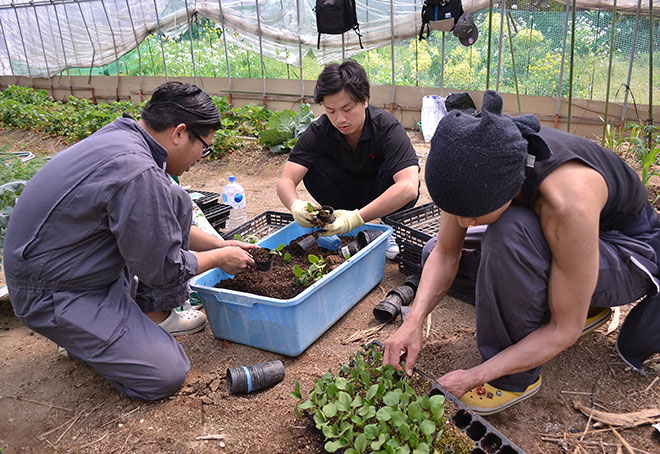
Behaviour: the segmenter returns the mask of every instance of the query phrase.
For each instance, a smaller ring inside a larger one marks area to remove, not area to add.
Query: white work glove
[[[360,215],[358,209],[350,211],[346,210],[334,210],[335,220],[332,224],[326,225],[320,235],[325,236],[340,235],[348,232],[364,224],[364,221]]]
[[[296,199],[289,208],[296,222],[303,227],[312,227],[313,225],[314,216],[313,213],[309,212],[307,208],[309,202],[304,201],[299,199]]]

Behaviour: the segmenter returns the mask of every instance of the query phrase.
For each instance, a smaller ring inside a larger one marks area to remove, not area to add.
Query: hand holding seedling
[[[401,366],[401,361],[405,358],[406,375],[411,375],[421,348],[422,340],[422,324],[411,321],[409,314],[402,326],[391,336],[384,342],[385,349],[383,356],[383,365],[392,365],[398,371],[404,370]]]
[[[221,248],[216,250],[218,253],[218,267],[227,273],[233,275],[255,265],[255,263],[252,257],[247,250],[242,247],[232,246]]]
[[[228,240],[224,242],[222,247],[239,247],[247,251],[251,249],[258,248],[259,246],[255,244],[251,243],[247,243],[240,240]]]
[[[289,208],[293,216],[295,221],[303,227],[312,227],[314,222],[314,213],[315,209],[311,203],[298,199],[296,199]],[[310,210],[309,208],[313,208]]]
[[[364,224],[364,221],[357,209],[352,211],[346,210],[334,210],[335,220],[332,224],[325,226],[321,234],[321,235],[325,236],[340,235],[348,232]]]

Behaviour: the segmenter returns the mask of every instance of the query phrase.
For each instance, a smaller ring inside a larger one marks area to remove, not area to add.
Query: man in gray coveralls
[[[480,118],[451,111],[437,124],[426,166],[426,181],[431,199],[443,210],[437,237],[429,241],[423,250],[423,272],[414,304],[403,325],[385,342],[384,363],[400,368],[400,354],[406,352],[406,372],[411,374],[421,347],[423,320],[448,291],[476,304],[476,341],[484,362],[474,367],[452,371],[437,379],[439,383],[478,413],[486,415],[496,413],[536,393],[541,387],[541,365],[559,354],[595,325],[589,314],[590,305],[608,316],[609,307],[623,305],[646,297],[631,310],[621,328],[616,347],[623,360],[638,369],[649,356],[660,351],[660,267],[660,221],[636,172],[615,154],[588,140],[556,129],[542,128],[534,115],[516,117],[502,116],[502,99],[493,91],[485,92]]]
[[[4,254],[6,279],[14,312],[26,325],[65,348],[69,356],[91,366],[129,397],[144,400],[155,400],[171,395],[182,385],[189,371],[190,363],[183,349],[171,336],[203,330],[206,320],[199,311],[173,311],[186,301],[189,278],[217,266],[232,275],[254,264],[248,250],[253,246],[235,241],[223,242],[192,225],[192,202],[187,193],[177,185],[171,184],[167,173],[179,176],[202,158],[220,125],[219,111],[208,95],[194,85],[171,82],[159,86],[145,107],[140,120],[120,118],[79,143],[59,153],[38,172],[26,186],[15,207],[7,229]],[[130,292],[133,275],[140,279],[134,299]]]

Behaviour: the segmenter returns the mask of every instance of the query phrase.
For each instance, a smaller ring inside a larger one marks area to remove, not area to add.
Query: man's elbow
[[[418,180],[413,181],[412,179],[410,180],[406,180],[404,184],[403,193],[405,197],[405,202],[406,204],[413,200],[417,199],[419,192],[419,184]]]

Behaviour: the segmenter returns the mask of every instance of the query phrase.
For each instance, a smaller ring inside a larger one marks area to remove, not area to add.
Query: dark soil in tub
[[[307,255],[312,254],[324,259],[330,272],[346,260],[340,255],[339,250],[333,251],[322,248],[316,244],[309,248],[304,256],[297,255],[296,250],[293,244],[300,239],[310,236],[318,237],[318,233],[310,233],[296,239],[282,249],[281,254],[274,254],[272,268],[264,272],[253,268],[238,274],[232,279],[226,279],[215,285],[215,287],[243,292],[278,299],[289,299],[294,297],[305,290],[307,286],[295,285],[293,281],[294,275],[293,268],[296,264],[304,270],[308,270],[311,265]],[[341,247],[355,240],[352,236],[341,237]],[[284,257],[287,253],[291,255],[291,261],[286,261]],[[255,252],[260,250],[251,252],[256,261]],[[268,248],[263,250],[268,252]]]

